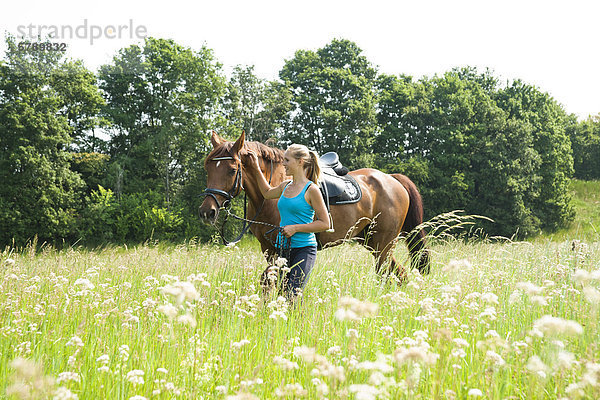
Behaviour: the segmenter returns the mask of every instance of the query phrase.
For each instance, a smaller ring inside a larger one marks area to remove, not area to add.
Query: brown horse
[[[363,243],[376,258],[376,272],[382,272],[382,265],[389,260],[388,271],[396,273],[400,278],[404,278],[404,270],[398,265],[390,252],[400,236],[405,236],[411,257],[412,265],[422,273],[428,273],[430,260],[425,241],[425,232],[420,228],[416,228],[423,222],[423,210],[421,197],[414,183],[402,174],[387,174],[375,169],[366,168],[349,172],[359,184],[362,190],[362,199],[357,203],[331,206],[331,214],[336,231],[319,233],[318,239],[323,246],[341,244],[345,239],[355,238]],[[226,141],[214,132],[211,138],[213,149],[204,161],[207,174],[207,195],[199,209],[201,218],[209,222],[214,223],[224,202],[230,200],[244,190],[249,200],[248,215],[253,218],[260,211],[254,220],[275,225],[279,224],[280,218],[277,207],[277,200],[265,200],[257,186],[257,179],[247,167],[249,149],[258,156],[261,170],[272,186],[278,185],[286,178],[283,162],[283,151],[257,142],[246,142],[244,133],[234,142]],[[252,224],[250,230],[259,241],[263,252],[269,258],[277,253],[272,243],[264,234],[271,228],[260,224]]]

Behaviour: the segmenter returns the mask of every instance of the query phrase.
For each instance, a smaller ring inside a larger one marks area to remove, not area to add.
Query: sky
[[[173,39],[180,44],[197,50],[204,45],[210,47],[228,75],[235,65],[255,65],[255,74],[264,79],[276,79],[285,61],[293,58],[295,51],[302,49],[318,50],[335,38],[353,40],[381,73],[410,75],[417,79],[426,76],[440,75],[455,67],[472,66],[482,69],[488,68],[504,82],[518,78],[547,92],[569,112],[583,119],[600,113],[600,39],[600,1],[459,0],[337,1],[320,0],[288,1],[239,0],[157,1],[153,0],[53,1],[3,1],[0,13],[0,30],[17,36],[41,29],[45,32],[66,26],[65,37],[56,41],[66,43],[68,57],[84,60],[86,66],[94,71],[101,65],[109,63],[119,49],[143,41],[143,35]],[[4,53],[5,47],[3,39],[0,52]],[[75,31],[70,38],[68,29]]]

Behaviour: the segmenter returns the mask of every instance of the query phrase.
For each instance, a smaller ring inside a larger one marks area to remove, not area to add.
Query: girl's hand
[[[297,234],[297,230],[295,225],[288,225],[283,227],[283,233],[287,238],[291,238],[296,232]]]
[[[249,151],[247,152],[249,163],[249,165],[255,169],[260,169],[258,157],[253,151]]]

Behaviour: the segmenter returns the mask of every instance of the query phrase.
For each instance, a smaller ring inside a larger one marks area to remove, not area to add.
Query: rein
[[[246,219],[247,209],[247,197],[244,191],[244,218],[240,217],[231,212],[232,201],[243,189],[242,165],[240,161],[233,187],[227,192],[219,189],[207,188],[198,196],[209,196],[213,198],[219,209],[226,211],[226,216],[221,227],[217,229],[224,245],[233,245],[239,242],[243,236],[253,224],[264,225],[272,228],[263,235],[271,242],[278,251],[278,256],[285,257],[290,250],[290,239],[285,238],[282,233],[283,229],[279,226],[256,220],[263,208],[265,203],[264,197],[261,205],[257,211],[253,219]],[[229,241],[225,238],[224,229],[226,223],[229,216],[244,222],[241,233],[233,241]],[[275,230],[282,234],[283,240],[282,246],[278,248],[275,243],[266,236],[270,234]],[[232,160],[236,160],[231,156],[213,158],[211,161]],[[273,160],[270,160],[271,168],[271,172],[269,178],[270,185],[273,174]],[[218,202],[217,195],[224,197],[223,203]]]

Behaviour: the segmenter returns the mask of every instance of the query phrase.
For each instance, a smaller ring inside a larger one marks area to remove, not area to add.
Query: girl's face
[[[286,172],[287,175],[292,175],[298,171],[302,169],[303,165],[302,166],[303,163],[301,159],[294,158],[287,150],[284,154],[284,162],[283,162]]]

